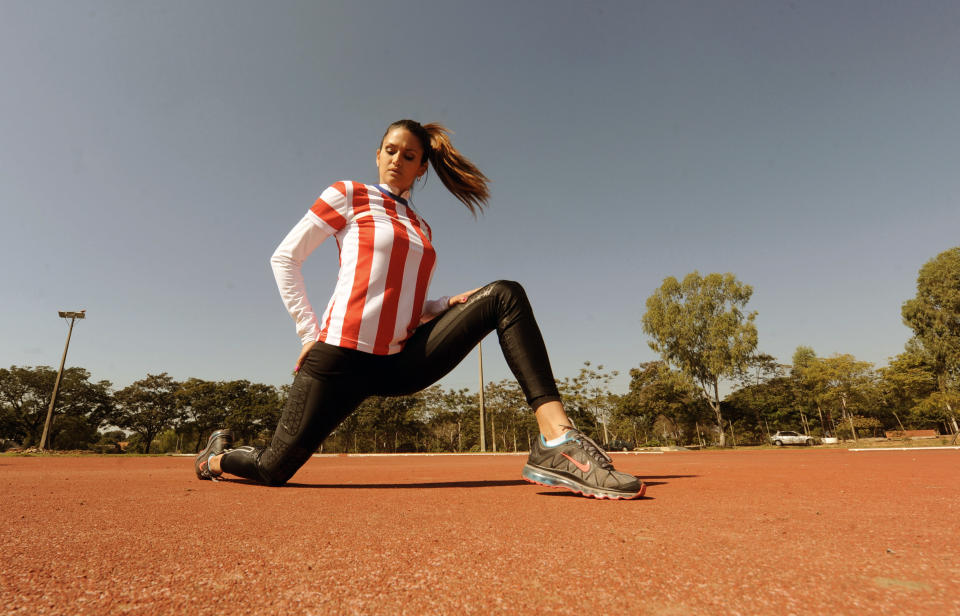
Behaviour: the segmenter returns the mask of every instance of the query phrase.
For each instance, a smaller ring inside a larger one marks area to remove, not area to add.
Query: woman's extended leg
[[[370,380],[369,369],[364,365],[370,356],[360,352],[319,343],[311,350],[294,381],[270,446],[266,448],[244,447],[227,451],[222,457],[210,459],[210,467],[215,472],[220,471],[272,485],[281,485],[287,482],[301,466],[305,464],[323,441],[367,396],[365,383]]]

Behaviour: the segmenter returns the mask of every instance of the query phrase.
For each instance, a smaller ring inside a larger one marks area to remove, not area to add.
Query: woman
[[[431,163],[446,188],[472,211],[483,208],[488,199],[487,178],[453,147],[445,127],[402,120],[389,125],[376,152],[379,185],[340,181],[327,188],[275,251],[271,261],[282,299],[294,320],[303,345],[295,367],[296,377],[269,448],[240,447],[231,450],[232,434],[226,430],[215,431],[194,464],[198,478],[213,479],[227,473],[271,485],[281,485],[288,481],[343,419],[369,395],[408,395],[426,388],[450,372],[485,335],[496,329],[504,355],[537,419],[541,433],[521,474],[532,483],[561,487],[595,498],[635,498],[643,495],[644,485],[631,475],[618,472],[598,445],[574,428],[565,413],[553,377],[544,343],[523,288],[515,282],[500,281],[451,297],[425,300],[435,261],[430,228],[409,202],[413,187]],[[322,316],[318,320],[308,300],[301,271],[302,262],[330,235],[336,238],[340,255],[340,269],[335,290]]]

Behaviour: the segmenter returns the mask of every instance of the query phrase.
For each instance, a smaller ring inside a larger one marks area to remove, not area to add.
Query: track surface
[[[958,451],[854,452],[815,449],[668,453],[660,455],[613,455],[618,468],[647,479],[647,497],[633,501],[597,501],[525,483],[519,479],[523,456],[313,458],[285,488],[267,488],[245,483],[196,481],[190,458],[0,457],[0,614],[452,614],[467,613],[592,614],[800,614],[960,614],[960,488]]]

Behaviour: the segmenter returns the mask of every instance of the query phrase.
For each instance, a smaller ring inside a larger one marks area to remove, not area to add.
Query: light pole
[[[70,326],[66,343],[60,366],[55,382],[50,404],[47,413],[43,431],[39,446],[40,451],[46,449],[47,440],[51,425],[53,412],[55,405],[64,367],[73,327],[76,319],[85,319],[85,309],[78,312],[74,312],[58,311],[59,316],[66,319],[70,318]]]
[[[478,343],[479,363],[479,384],[480,388],[479,393],[479,407],[480,413],[479,418],[480,422],[480,448],[481,452],[486,452],[484,417],[485,410],[484,397],[484,381],[483,374],[482,351],[482,341]]]

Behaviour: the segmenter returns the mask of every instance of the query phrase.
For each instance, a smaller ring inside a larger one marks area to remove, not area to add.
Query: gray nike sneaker
[[[215,480],[222,473],[217,473],[212,470],[209,465],[209,459],[217,455],[221,454],[231,446],[233,442],[233,435],[232,431],[224,429],[215,431],[210,435],[207,445],[195,458],[195,471],[198,479],[205,480]]]
[[[541,437],[536,438],[527,462],[522,471],[522,476],[526,481],[544,486],[564,488],[588,497],[603,499],[634,499],[643,496],[646,486],[634,476],[614,470],[612,459],[591,439],[578,430],[568,427],[565,442],[553,447],[547,447]]]

